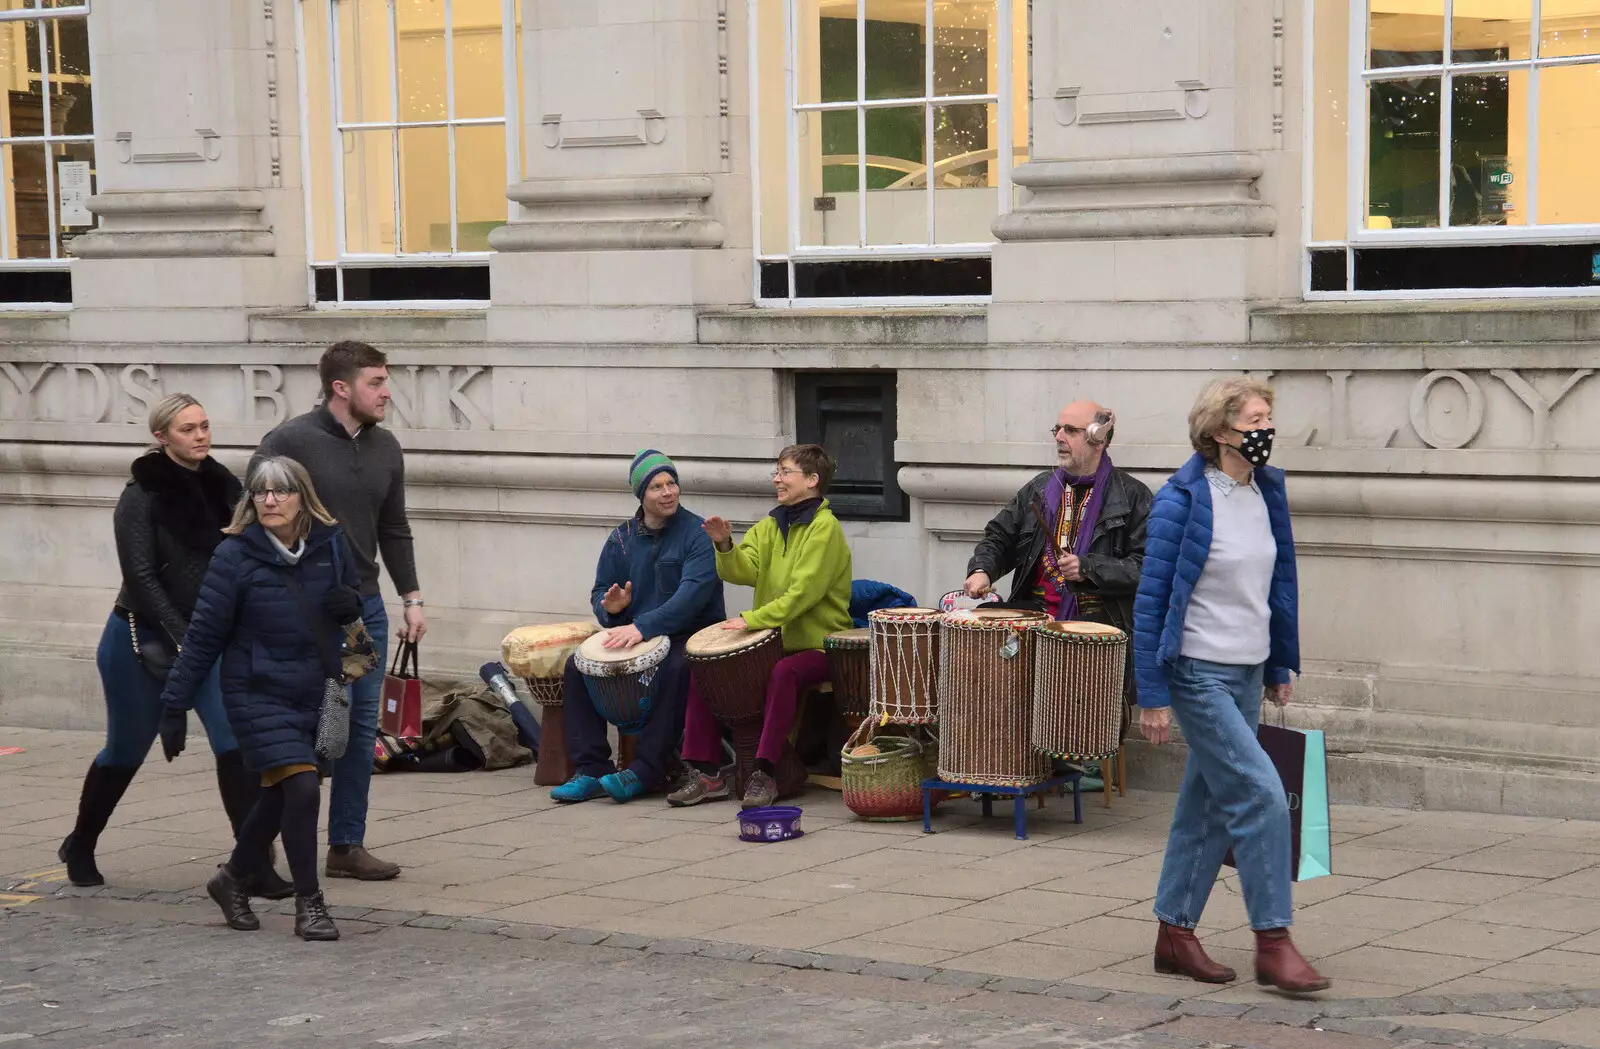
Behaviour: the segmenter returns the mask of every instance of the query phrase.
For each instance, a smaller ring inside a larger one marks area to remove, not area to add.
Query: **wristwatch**
[[[403,599],[403,607],[407,608],[414,607],[423,607],[425,603],[423,599],[417,598],[411,598],[409,599]]]

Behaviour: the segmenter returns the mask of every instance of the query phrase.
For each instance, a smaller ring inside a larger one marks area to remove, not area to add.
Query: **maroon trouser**
[[[778,765],[795,719],[799,698],[804,692],[831,679],[824,651],[804,650],[787,656],[778,662],[767,682],[762,730],[756,757]],[[686,709],[682,756],[685,761],[722,763],[720,726],[691,679]]]

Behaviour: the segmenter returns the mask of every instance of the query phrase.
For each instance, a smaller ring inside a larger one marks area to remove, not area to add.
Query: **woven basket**
[[[842,749],[840,758],[843,802],[856,816],[864,821],[883,822],[911,821],[922,817],[922,780],[936,774],[937,744],[930,739],[892,735],[872,736],[870,741],[881,753],[853,758],[850,752],[864,742],[875,721],[867,719]]]

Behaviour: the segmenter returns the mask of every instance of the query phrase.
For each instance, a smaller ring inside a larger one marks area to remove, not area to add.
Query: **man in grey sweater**
[[[415,566],[413,543],[405,508],[403,451],[394,435],[376,425],[384,420],[390,396],[385,354],[362,342],[341,342],[329,348],[318,363],[325,403],[278,426],[265,437],[255,456],[289,456],[307,468],[318,495],[346,533],[360,572],[364,621],[376,647],[380,666],[387,662],[388,620],[379,585],[379,556],[404,603],[404,624],[399,633],[401,640],[420,641],[427,627]],[[351,685],[351,732],[346,754],[333,765],[326,876],[385,881],[398,875],[400,867],[371,855],[363,846],[383,675],[370,672]]]

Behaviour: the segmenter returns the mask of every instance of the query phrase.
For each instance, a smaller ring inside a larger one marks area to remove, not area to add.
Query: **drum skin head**
[[[559,679],[568,657],[577,651],[581,643],[601,628],[594,622],[575,621],[525,626],[512,631],[502,640],[502,659],[515,676],[533,680]]]
[[[1124,632],[1114,626],[1086,621],[1059,621],[1036,624],[1033,629],[1042,633],[1069,636],[1120,638],[1125,636]]]
[[[949,613],[946,618],[948,623],[972,629],[996,629],[1004,627],[1015,629],[1025,629],[1032,625],[1048,622],[1048,618],[1044,613],[1022,609],[1001,609],[981,607]]]
[[[691,657],[717,657],[740,651],[760,643],[776,632],[769,628],[760,629],[732,630],[726,629],[720,624],[714,624],[693,634],[686,644],[686,654]]]
[[[874,622],[915,622],[941,618],[944,614],[937,609],[927,608],[895,608],[875,610],[868,613],[868,620]]]
[[[828,634],[824,639],[825,647],[848,648],[863,648],[868,646],[870,641],[870,628],[854,628],[847,630]]]
[[[578,651],[584,658],[597,663],[622,663],[650,654],[655,650],[670,645],[669,639],[664,636],[659,636],[628,647],[616,649],[604,648],[604,642],[610,634],[610,630],[601,630],[584,641]]]

